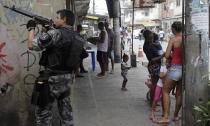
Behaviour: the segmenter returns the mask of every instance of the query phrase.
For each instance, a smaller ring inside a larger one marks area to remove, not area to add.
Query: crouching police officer
[[[40,58],[39,64],[45,67],[45,70],[40,72],[40,76],[37,78],[32,96],[32,103],[37,105],[36,106],[35,114],[36,118],[36,126],[52,126],[52,110],[51,112],[53,101],[56,100],[60,116],[60,126],[73,126],[72,108],[70,104],[70,97],[69,99],[70,92],[70,88],[69,84],[70,80],[70,74],[73,70],[77,60],[80,61],[80,50],[84,46],[80,43],[82,40],[75,35],[72,26],[74,25],[75,17],[73,13],[69,10],[64,9],[57,11],[57,16],[54,21],[54,27],[50,28],[46,31],[41,33],[40,35],[35,38],[35,33],[36,21],[30,19],[27,24],[28,34],[28,49],[38,51],[43,49],[41,60]],[[78,40],[80,42],[74,42]],[[45,31],[47,29],[44,27]]]

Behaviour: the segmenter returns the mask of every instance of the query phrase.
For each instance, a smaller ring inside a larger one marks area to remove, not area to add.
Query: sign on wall
[[[135,0],[135,5],[134,3],[135,7],[140,8],[151,8],[155,7],[154,0]]]
[[[207,0],[193,0],[192,3],[192,7],[191,18],[193,26],[193,30],[197,32],[203,31],[204,32],[208,32],[209,28],[208,30],[208,27],[205,27],[209,25],[209,16],[208,11],[209,13],[208,7]]]

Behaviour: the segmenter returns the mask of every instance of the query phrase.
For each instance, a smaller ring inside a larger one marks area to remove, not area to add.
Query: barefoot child
[[[124,54],[123,57],[123,62],[121,64],[121,74],[123,78],[123,81],[121,90],[126,91],[127,91],[126,84],[128,80],[127,77],[128,70],[132,67],[128,66],[127,62],[129,58],[128,55]]]
[[[155,94],[151,108],[149,118],[150,116],[150,118],[153,122],[157,121],[155,119],[155,113],[154,115],[155,108],[157,104],[157,103],[159,100],[162,93],[162,89],[165,77],[166,77],[167,69],[165,64],[165,60],[164,57],[161,61],[161,67],[159,76],[160,78],[157,83],[156,89],[155,90]]]

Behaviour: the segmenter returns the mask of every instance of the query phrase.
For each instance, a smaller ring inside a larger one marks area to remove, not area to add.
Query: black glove
[[[36,22],[33,20],[29,20],[26,25],[26,27],[29,31],[33,29],[35,29],[36,25]]]
[[[42,27],[42,32],[47,32],[50,28],[49,24],[43,24]]]

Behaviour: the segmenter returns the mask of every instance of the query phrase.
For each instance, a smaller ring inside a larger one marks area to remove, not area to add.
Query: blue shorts
[[[165,78],[172,80],[177,81],[181,80],[182,76],[182,65],[174,64],[172,64],[168,70],[167,75],[167,77]]]

